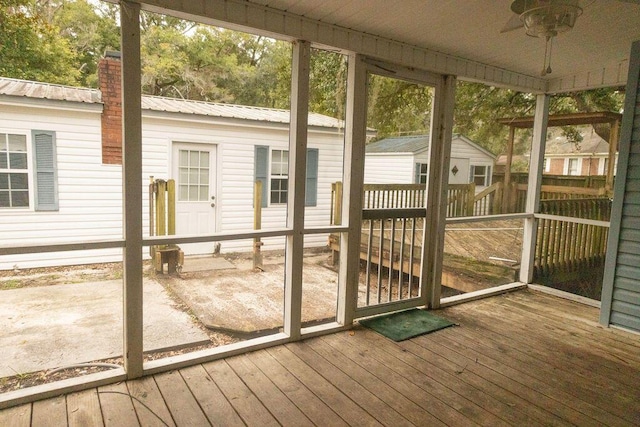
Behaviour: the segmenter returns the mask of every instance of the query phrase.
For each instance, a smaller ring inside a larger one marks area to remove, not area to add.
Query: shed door
[[[215,233],[216,228],[216,175],[215,171],[216,159],[216,146],[207,144],[176,143],[173,146],[173,168],[172,173],[176,183],[176,235],[203,235]],[[215,242],[207,242],[205,243],[181,244],[180,246],[186,255],[210,254],[214,252]]]
[[[468,184],[470,181],[469,176],[470,164],[468,158],[456,158],[452,157],[450,161],[449,172],[449,184]]]

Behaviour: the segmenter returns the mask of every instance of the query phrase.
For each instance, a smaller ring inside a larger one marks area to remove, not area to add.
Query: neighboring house
[[[100,90],[64,86],[0,78],[0,226],[3,246],[52,244],[116,239],[122,237],[122,153],[120,65],[119,55],[111,55],[100,62]],[[176,179],[176,200],[177,234],[205,234],[252,231],[254,222],[253,193],[255,180],[263,182],[262,229],[280,229],[286,226],[288,177],[289,111],[283,110],[143,96],[142,141],[144,234],[148,236],[148,178]],[[342,121],[310,112],[309,122],[305,221],[310,225],[327,226],[330,220],[331,183],[342,179],[342,161],[344,142]],[[77,264],[120,260],[120,248],[89,251],[51,252],[0,257],[0,269]],[[251,250],[253,240],[222,242],[222,252]],[[217,244],[212,242],[182,247],[188,254],[213,253]],[[310,235],[305,238],[305,245],[326,245],[326,235]],[[284,239],[264,239],[265,249],[283,248]]]
[[[371,184],[394,183],[426,183],[427,175],[429,139],[428,135],[391,137],[367,144],[365,162],[365,183]],[[475,182],[477,190],[491,185],[492,174],[495,161],[494,155],[474,142],[464,136],[455,134],[452,138],[451,159],[449,170],[449,184],[464,184]]]
[[[606,175],[608,166],[609,156],[609,144],[596,133],[591,126],[581,129],[582,141],[578,143],[569,142],[566,138],[559,135],[553,135],[547,142],[546,146],[543,173],[554,175],[576,175],[583,176]]]

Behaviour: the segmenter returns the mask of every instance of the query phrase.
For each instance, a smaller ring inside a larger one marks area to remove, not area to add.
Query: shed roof
[[[275,123],[290,123],[290,114],[289,110],[198,101],[143,95],[141,101],[143,110],[187,114],[203,116],[236,119]],[[0,95],[37,99],[42,99],[92,104],[101,104],[101,92],[96,89],[76,87],[7,78],[0,78]],[[344,121],[321,114],[309,112],[308,124],[315,127],[334,128],[344,128]]]
[[[366,153],[403,153],[416,154],[429,148],[429,134],[406,136],[391,137],[387,138],[367,144],[366,149]],[[453,134],[452,140],[458,139],[478,150],[495,159],[495,155],[471,140],[463,135],[457,134]]]

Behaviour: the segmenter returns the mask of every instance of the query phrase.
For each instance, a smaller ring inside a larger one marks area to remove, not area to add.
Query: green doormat
[[[360,320],[360,324],[377,332],[395,341],[402,341],[413,337],[432,332],[454,325],[455,324],[445,319],[431,314],[427,311],[419,309],[411,309],[411,310],[400,312],[368,319]]]

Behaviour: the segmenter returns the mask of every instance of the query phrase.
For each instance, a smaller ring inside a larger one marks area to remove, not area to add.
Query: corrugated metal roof
[[[415,153],[428,148],[429,144],[429,135],[418,135],[414,136],[409,136],[391,137],[370,143],[366,145],[366,153]]]
[[[286,124],[290,122],[289,110],[215,103],[150,96],[144,95],[141,100],[143,110],[187,114],[204,116]],[[0,95],[30,98],[86,103],[101,103],[101,92],[96,89],[74,87],[6,78],[0,78]],[[321,114],[310,112],[308,119],[308,124],[315,127],[336,128],[344,128],[344,121]]]
[[[53,84],[6,78],[0,78],[0,95],[4,95],[29,98],[56,100],[86,103],[100,103],[100,92],[95,89],[75,87]]]

